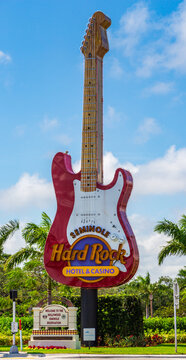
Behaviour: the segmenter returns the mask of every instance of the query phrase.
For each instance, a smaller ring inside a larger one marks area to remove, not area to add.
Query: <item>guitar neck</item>
[[[101,184],[103,181],[103,80],[102,69],[103,59],[97,56],[95,57],[85,57],[84,84],[83,120],[82,141],[81,175],[81,190],[88,192],[96,190],[96,184],[98,180]]]

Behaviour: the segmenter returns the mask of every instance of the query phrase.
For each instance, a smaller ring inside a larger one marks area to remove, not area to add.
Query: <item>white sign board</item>
[[[179,309],[179,286],[177,282],[178,281],[174,282],[173,283],[173,287],[174,299],[174,303],[176,307],[176,309]]]
[[[84,328],[83,331],[83,340],[86,341],[95,341],[95,328]]]
[[[61,305],[47,305],[40,313],[40,326],[47,327],[59,327],[68,326],[68,309]]]
[[[18,332],[18,323],[16,322],[11,322],[11,331],[13,334]]]

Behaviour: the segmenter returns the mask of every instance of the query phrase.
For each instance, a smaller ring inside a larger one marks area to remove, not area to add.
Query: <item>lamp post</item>
[[[15,322],[16,304],[15,301],[17,297],[17,290],[10,290],[10,297],[13,301],[13,322],[11,324],[11,331],[13,335],[13,343],[10,349],[10,354],[19,354],[18,349],[15,343],[15,335],[18,330],[18,324],[19,323]]]

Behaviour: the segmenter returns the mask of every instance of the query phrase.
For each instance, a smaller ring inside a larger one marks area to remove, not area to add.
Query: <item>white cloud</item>
[[[163,62],[162,60],[162,56],[156,53],[154,52],[156,51],[151,51],[154,53],[145,55],[142,61],[142,64],[137,68],[136,73],[138,76],[145,77],[150,77],[154,69],[158,68],[156,67],[161,67]]]
[[[108,106],[104,115],[104,123],[109,126],[115,125],[115,124],[121,120],[121,113],[117,112],[114,107],[113,107],[109,105]]]
[[[136,75],[144,77],[148,77],[150,76],[160,69],[165,71],[170,70],[175,70],[186,74],[186,29],[185,25],[186,21],[186,0],[179,3],[176,11],[175,11],[162,18],[154,12],[150,11],[146,2],[140,2],[131,6],[123,16],[121,17],[118,31],[114,33],[110,32],[110,41],[111,47],[116,48],[121,50],[123,54],[131,59],[131,64],[136,67]]]
[[[158,82],[156,83],[150,87],[145,89],[144,92],[145,95],[153,94],[158,95],[158,94],[163,95],[165,95],[169,93],[173,90],[173,83],[171,82]]]
[[[174,194],[186,191],[186,148],[176,150],[175,146],[171,146],[168,150],[163,157],[155,159],[146,164],[136,165],[129,163],[121,164],[117,158],[110,152],[106,153],[104,157],[104,175],[105,183],[110,182],[113,178],[115,170],[120,167],[128,170],[132,173],[134,180],[134,184],[133,195],[141,195],[164,194]]]
[[[0,51],[0,63],[7,63],[11,61],[11,59],[10,55],[6,54],[2,51]]]
[[[165,154],[162,158],[158,158],[149,162],[149,163],[143,165],[139,165],[138,172],[134,175],[135,185],[134,189],[134,193],[142,195],[153,194],[174,194],[186,191],[186,148],[176,150],[175,146],[172,146]]]
[[[125,164],[125,168],[123,163],[122,165],[117,158],[110,152],[106,152],[104,155],[103,164],[104,172],[103,170],[104,176],[104,183],[106,184],[112,181],[114,176],[115,170],[118,168],[124,168],[130,171],[134,174],[137,172],[138,172],[138,167],[137,167],[130,163]]]
[[[42,130],[45,131],[49,131],[54,128],[56,128],[59,124],[59,122],[57,118],[52,118],[50,119],[47,117],[46,116],[40,124]]]
[[[173,13],[170,19],[170,24],[169,31],[171,43],[167,44],[166,55],[166,60],[168,60],[167,65],[165,62],[165,66],[170,69],[180,69],[180,70],[185,72],[186,70],[186,29],[185,25],[186,21],[186,1],[183,1],[179,6],[177,11]]]
[[[150,76],[155,69],[161,68],[167,70],[178,70],[184,73],[186,72],[186,32],[185,28],[186,18],[186,1],[183,1],[178,7],[178,9],[164,19],[164,23],[160,18],[159,22],[159,26],[153,28],[154,36],[157,29],[158,31],[157,35],[159,40],[153,41],[149,41],[149,45],[145,51],[145,56],[143,57],[142,64],[138,67],[137,72],[138,75],[146,77]],[[160,27],[162,31],[159,32]]]
[[[28,207],[43,207],[43,208],[53,201],[54,197],[54,192],[52,184],[48,182],[44,179],[39,178],[38,174],[30,175],[26,173],[21,176],[21,177],[16,184],[6,189],[0,191],[0,209],[4,211],[10,211],[18,209],[24,209]]]
[[[119,48],[123,50],[124,54],[128,56],[132,54],[134,49],[139,42],[142,36],[148,29],[149,11],[146,5],[142,2],[140,2],[131,7],[120,19],[120,26],[118,32],[113,35],[111,32],[110,37],[111,47]]]
[[[162,131],[157,123],[157,121],[153,118],[145,118],[137,130],[137,134],[135,140],[138,143],[144,143],[148,141],[152,135],[156,135],[160,133]]]
[[[79,172],[81,168],[81,160],[77,161],[76,162],[72,164],[73,170],[75,173]]]

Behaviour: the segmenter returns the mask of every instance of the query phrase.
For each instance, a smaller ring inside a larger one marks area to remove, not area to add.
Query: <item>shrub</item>
[[[152,318],[144,319],[144,330],[147,331],[152,330],[153,333],[159,332],[163,331],[164,333],[168,333],[169,331],[174,329],[174,318],[167,318],[156,317]],[[181,318],[177,317],[177,329],[180,330],[185,330],[186,328],[186,317]]]
[[[53,345],[49,346],[38,346],[32,345],[34,346],[28,346],[29,349],[37,349],[35,350],[42,349],[48,349],[46,350],[55,349],[67,349],[67,347],[65,346],[51,346]]]
[[[110,337],[115,337],[119,334],[123,338],[132,334],[136,336],[143,334],[143,317],[142,312],[141,303],[139,298],[135,296],[117,295],[109,295],[103,296],[98,296],[98,335],[102,340],[99,339],[99,343],[103,343],[103,340],[106,335]],[[81,305],[80,300],[80,296],[71,296],[70,298],[73,304],[78,307],[78,312],[77,316],[78,320],[78,329],[80,334],[80,321],[81,311],[80,309]]]
[[[105,335],[104,340],[104,345],[109,347],[129,347],[142,346],[142,347],[146,345],[145,340],[143,335],[135,336],[136,335],[131,335],[127,337],[122,338],[120,335],[116,335],[116,337],[110,337],[109,335]]]
[[[12,335],[10,336],[0,333],[0,346],[11,346],[12,344]],[[25,344],[26,345],[30,339],[30,335],[23,335],[22,338],[23,344]],[[19,335],[20,334],[16,335],[16,344],[19,344]]]
[[[12,317],[8,317],[2,316],[0,318],[0,332],[9,335],[11,335],[11,327]],[[27,332],[32,330],[33,326],[33,320],[32,316],[28,317],[23,317],[21,318],[22,324],[22,329]],[[16,318],[16,322],[20,321],[18,320],[20,319]]]

